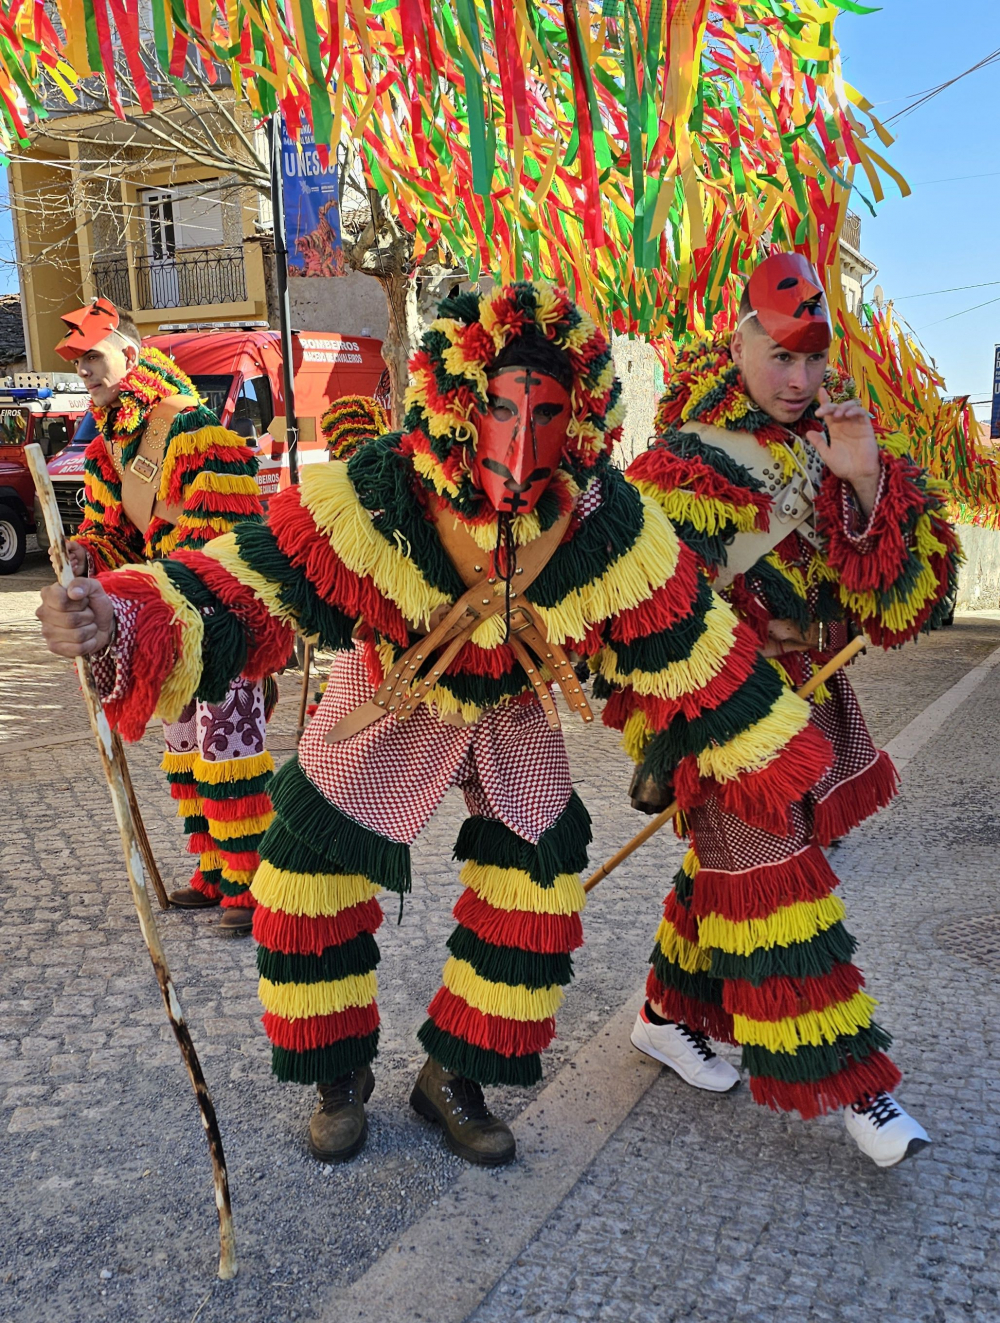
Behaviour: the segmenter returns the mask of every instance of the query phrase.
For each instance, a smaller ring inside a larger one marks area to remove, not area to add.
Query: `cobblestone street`
[[[328,1169],[309,1158],[303,1136],[313,1100],[307,1090],[273,1081],[256,998],[254,947],[216,936],[217,912],[157,914],[170,965],[219,1114],[232,1185],[241,1272],[232,1284],[215,1280],[217,1229],[207,1153],[191,1090],[164,1014],[127,888],[114,820],[72,668],[43,651],[32,614],[48,566],[38,553],[0,588],[0,754],[6,805],[0,873],[0,1069],[5,1179],[0,1197],[0,1322],[5,1323],[273,1323],[354,1318],[340,1306],[345,1290],[367,1273],[373,1298],[406,1252],[415,1293],[382,1300],[382,1319],[445,1322],[445,1311],[424,1312],[420,1283],[445,1285],[467,1260],[407,1247],[414,1227],[433,1245],[435,1219],[467,1171],[406,1103],[423,1055],[414,1035],[438,981],[458,885],[451,851],[465,808],[453,792],[414,849],[414,891],[402,911],[387,898],[379,982],[383,1027],[368,1147],[355,1163]],[[564,1124],[566,1193],[539,1212],[527,1245],[516,1228],[467,1228],[483,1283],[446,1317],[483,1323],[601,1321],[988,1323],[1000,1318],[998,1132],[1000,915],[997,747],[998,666],[911,756],[897,802],[832,852],[860,958],[905,1077],[900,1096],[935,1140],[929,1151],[891,1171],[876,1171],[845,1136],[839,1116],[805,1124],[755,1107],[746,1088],[719,1098],[692,1091],[670,1073],[644,1075],[624,1118],[594,1138],[595,1114],[583,1107]],[[681,853],[665,832],[594,892],[584,917],[586,938],[539,1087],[489,1092],[495,1111],[512,1118],[602,1053],[600,1032],[640,990],[664,892]],[[1000,613],[977,613],[901,652],[861,657],[852,675],[877,742],[884,746],[1000,646]],[[593,862],[607,858],[645,823],[627,806],[628,765],[614,732],[564,721],[578,790],[594,816]],[[159,770],[160,736],[154,727],[128,757],[152,843],[168,889],[188,881],[181,829]],[[269,739],[278,762],[292,754],[300,675],[288,672]],[[525,1141],[517,1165],[502,1174],[475,1173],[479,1186],[512,1207],[535,1159]]]

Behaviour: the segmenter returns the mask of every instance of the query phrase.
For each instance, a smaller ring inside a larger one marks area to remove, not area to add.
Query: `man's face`
[[[791,351],[780,345],[758,327],[740,329],[733,337],[731,349],[733,359],[742,374],[747,392],[759,407],[781,424],[790,425],[798,421],[820,390],[830,351],[808,353]]]
[[[113,337],[108,337],[83,354],[76,362],[76,370],[90,393],[93,404],[98,407],[109,407],[117,398],[120,384],[138,358],[138,351],[131,345],[124,345]]]
[[[571,417],[570,393],[552,377],[520,366],[505,368],[489,378],[487,410],[478,425],[478,439],[472,465],[473,480],[496,511],[524,515],[532,510],[549,484],[561,458]]]

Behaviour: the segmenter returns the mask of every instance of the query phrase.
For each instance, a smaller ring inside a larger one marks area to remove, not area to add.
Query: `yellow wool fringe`
[[[611,683],[631,687],[639,694],[673,699],[702,690],[720,673],[734,645],[737,619],[731,607],[715,595],[705,618],[706,627],[686,659],[670,664],[658,672],[633,671],[629,673],[620,673],[614,648],[608,645],[601,653],[599,664],[601,674]]]
[[[654,501],[643,496],[643,528],[630,550],[615,560],[604,573],[591,583],[570,592],[553,609],[534,605],[533,610],[544,620],[548,641],[561,644],[583,638],[589,625],[602,622],[621,611],[632,608],[649,599],[654,591],[664,585],[675,573],[679,552],[679,543],[673,527]]]
[[[242,447],[247,443],[236,434],[220,426],[206,426],[190,432],[180,432],[171,439],[167,455],[164,462],[157,499],[166,500],[170,489],[170,484],[177,461],[182,456],[203,452],[215,445],[233,448]],[[256,483],[253,494],[257,493]],[[211,475],[217,477],[222,475]]]
[[[511,985],[489,981],[479,976],[470,963],[451,956],[446,962],[442,976],[444,986],[471,1006],[485,1014],[523,1022],[539,1021],[553,1017],[562,1003],[564,995],[562,987],[557,985],[532,991],[523,985]]]
[[[877,1002],[868,994],[857,992],[847,1000],[833,1004],[820,1011],[810,1011],[801,1015],[772,1022],[756,1021],[740,1015],[733,1015],[734,1035],[741,1044],[761,1046],[772,1052],[794,1053],[801,1045],[814,1046],[835,1042],[839,1037],[852,1035],[869,1025]]]
[[[212,810],[213,800],[205,799],[203,803],[203,813],[209,823],[211,834],[215,840],[220,841],[262,833],[266,831],[273,821],[275,816],[273,812],[262,815],[255,815],[241,820],[220,820],[213,817]]]
[[[217,761],[205,761],[200,754],[196,758],[193,768],[195,779],[204,783],[217,784],[247,780],[274,770],[274,763],[271,753],[266,752],[237,759],[229,759]]]
[[[161,770],[169,774],[177,774],[191,771],[197,754],[196,749],[184,752],[176,752],[168,749],[164,753],[160,766]]]
[[[308,874],[278,869],[264,858],[256,871],[252,888],[254,899],[266,908],[294,916],[331,917],[377,896],[380,888],[362,874]]]
[[[768,713],[760,720],[719,747],[708,747],[697,756],[698,773],[703,777],[713,777],[720,782],[734,781],[743,775],[766,767],[809,722],[809,705],[790,690],[785,690],[778,695]]]
[[[203,871],[219,871],[223,870],[224,862],[221,855],[215,851],[203,851],[200,856],[200,866]]]
[[[710,952],[684,938],[669,920],[663,917],[657,930],[656,941],[664,957],[672,964],[676,964],[689,973],[707,971],[711,965],[711,957]]]
[[[361,975],[353,975],[337,980],[306,984],[293,983],[277,984],[265,978],[259,979],[258,996],[265,1010],[290,1020],[333,1014],[352,1007],[366,1007],[375,1000],[377,993],[377,976],[373,972]]]
[[[120,499],[116,497],[99,477],[88,472],[85,476],[85,498],[91,507],[95,501],[104,506],[104,513],[96,512],[90,516],[101,523],[108,510],[120,504]]]
[[[805,901],[782,907],[765,918],[757,918],[734,922],[714,913],[699,919],[699,943],[707,947],[715,947],[733,954],[748,955],[757,950],[806,942],[845,918],[845,909],[839,897],[831,895],[816,901]]]
[[[910,593],[905,599],[894,602],[886,608],[881,608],[874,592],[852,593],[840,590],[840,598],[844,605],[863,621],[878,616],[884,627],[897,632],[904,632],[911,628],[919,613],[940,594],[939,580],[930,564],[930,555],[946,555],[947,548],[934,534],[930,517],[926,513],[919,516],[915,526],[914,547],[922,563]]]
[[[223,862],[221,871],[226,880],[244,887],[249,887],[255,874],[255,869],[245,870],[231,868],[227,862]]]
[[[460,880],[494,908],[538,914],[570,915],[582,910],[586,902],[586,897],[578,874],[557,874],[552,887],[543,887],[534,882],[526,872],[513,868],[506,868],[469,861],[461,868]]]
[[[173,611],[175,620],[181,624],[181,640],[179,656],[163,683],[154,714],[168,724],[176,722],[198,688],[202,673],[202,649],[204,633],[204,623],[200,614],[174,585],[161,565],[155,564],[128,566],[131,572],[147,575],[153,579],[163,600]]]
[[[230,532],[213,539],[202,549],[204,554],[218,563],[239,582],[251,591],[263,604],[270,614],[287,625],[297,628],[297,615],[279,597],[279,585],[272,582],[250,568],[239,555],[235,534]]]
[[[648,742],[654,732],[644,713],[641,709],[636,709],[627,719],[623,728],[622,737],[622,745],[626,753],[634,762],[639,763],[644,759]]]
[[[649,481],[639,481],[634,484],[642,494],[654,500],[672,522],[689,524],[698,531],[713,535],[724,529],[735,529],[741,532],[751,532],[755,530],[758,510],[754,505],[740,507],[716,498],[706,497],[681,489],[673,489],[666,491]]]
[[[370,513],[361,504],[348,476],[347,465],[337,460],[324,465],[307,465],[302,472],[301,499],[320,531],[328,537],[333,551],[347,567],[362,578],[370,577],[382,594],[397,605],[409,622],[426,625],[432,612],[439,606],[450,603],[450,598],[428,582],[415,563],[401,548],[382,537],[372,526]]]

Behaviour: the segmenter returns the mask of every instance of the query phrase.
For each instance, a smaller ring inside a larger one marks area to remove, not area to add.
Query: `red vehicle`
[[[89,407],[89,397],[78,377],[64,373],[42,374],[25,373],[14,376],[12,385],[0,385],[0,575],[17,571],[24,559],[28,535],[36,530],[35,497],[33,482],[25,459],[24,446],[38,443],[46,457],[58,454],[72,441],[78,425]]]
[[[209,328],[167,332],[143,341],[170,356],[189,377],[222,424],[241,434],[257,452],[260,462],[258,481],[265,499],[288,483],[288,460],[285,452],[284,403],[280,337],[276,331],[251,327],[227,329]],[[347,393],[374,394],[384,370],[380,340],[304,331],[294,333],[295,405],[299,426],[299,465],[327,459],[319,421],[331,401]],[[83,445],[70,447],[48,466],[68,533],[74,531],[81,518],[83,483]]]

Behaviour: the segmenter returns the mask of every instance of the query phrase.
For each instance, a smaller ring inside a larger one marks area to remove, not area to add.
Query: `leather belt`
[[[343,717],[323,738],[331,744],[351,737],[390,713],[405,721],[428,696],[477,629],[488,620],[507,610],[507,583],[496,574],[484,574],[484,554],[445,506],[433,514],[442,546],[468,588],[442,619],[396,661],[372,698]],[[558,684],[571,708],[579,711],[584,721],[593,721],[592,713],[564,648],[547,641],[544,625],[523,598],[524,591],[537,578],[562,541],[572,516],[567,513],[542,535],[523,548],[516,567],[510,597],[517,600],[511,612],[509,645],[529,680],[552,730],[561,724],[545,678],[546,670]]]

